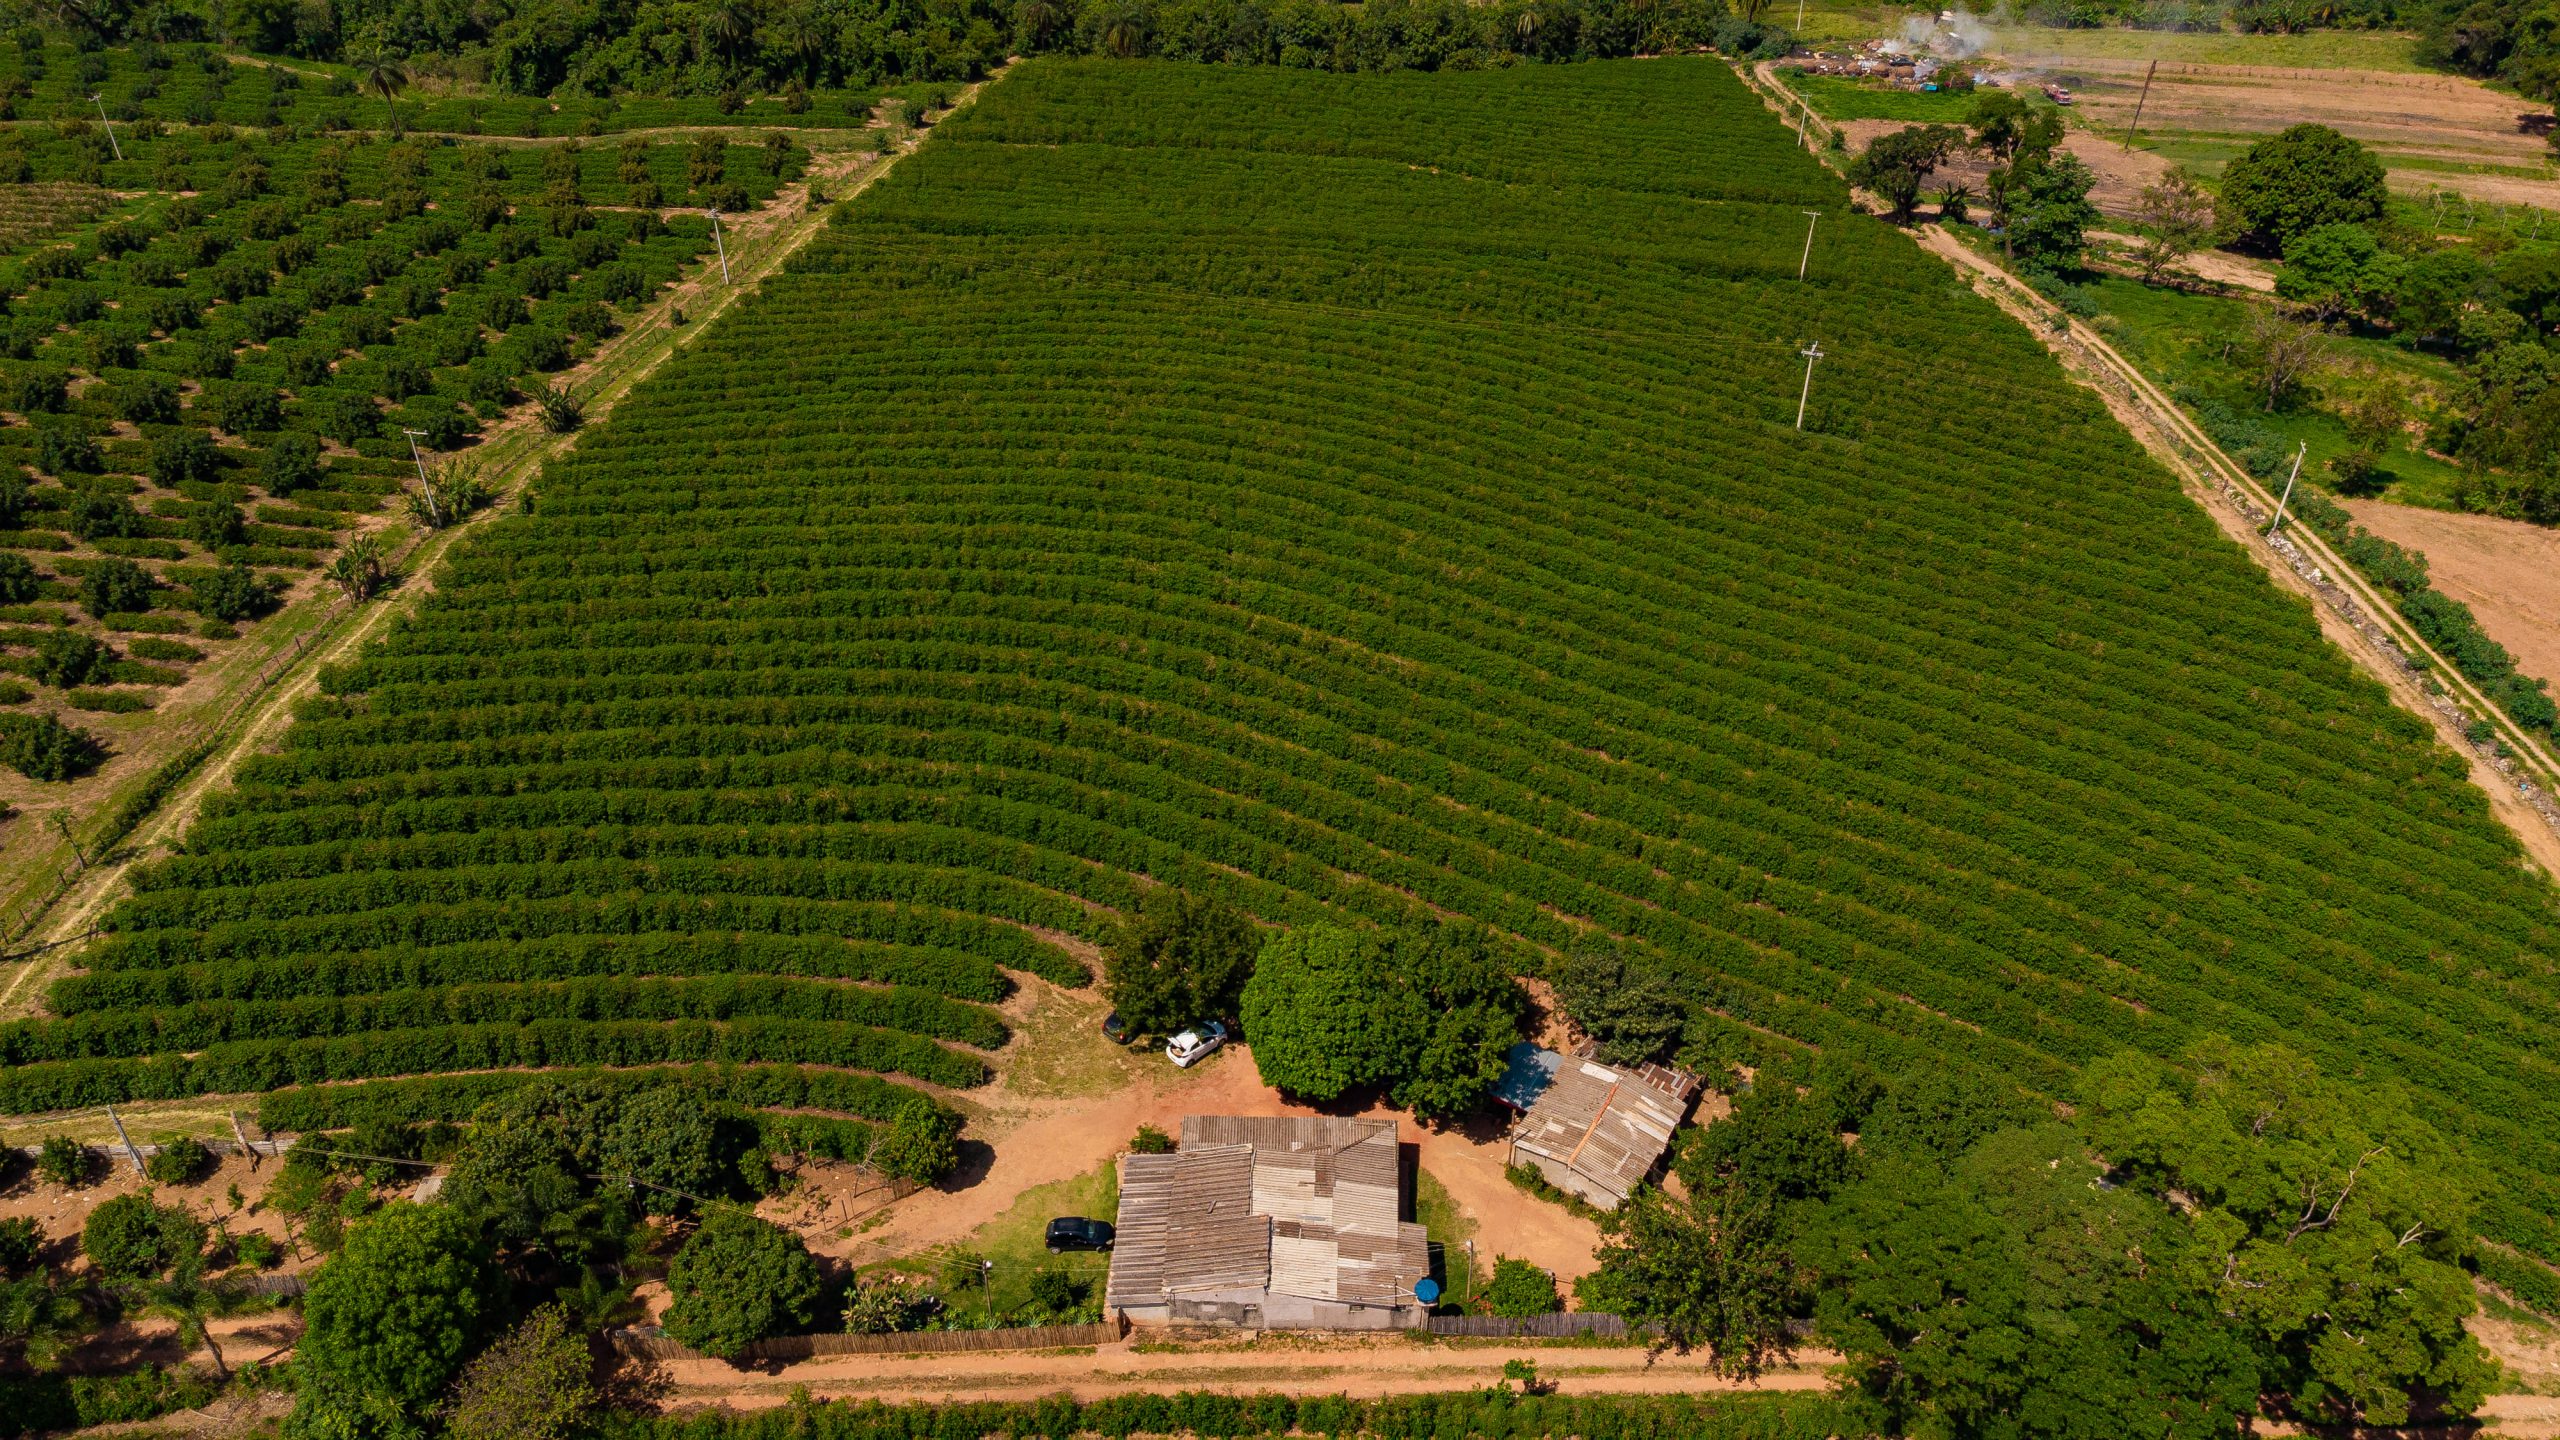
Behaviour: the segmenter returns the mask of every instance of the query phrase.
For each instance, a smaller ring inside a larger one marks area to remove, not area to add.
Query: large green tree
[[[666,1279],[674,1300],[664,1320],[668,1335],[708,1355],[735,1360],[753,1341],[810,1327],[823,1286],[815,1262],[798,1236],[743,1211],[723,1207],[708,1214],[674,1259]]]
[[[2384,168],[2364,145],[2327,126],[2307,123],[2294,126],[2254,145],[2225,169],[2221,198],[2234,230],[2270,248],[2280,250],[2301,235],[2326,224],[2369,224],[2382,218],[2387,200]]]
[[[1245,913],[1212,897],[1195,896],[1167,885],[1147,891],[1132,914],[1112,930],[1105,953],[1106,982],[1114,1007],[1135,1031],[1164,1034],[1201,1020],[1234,1018],[1263,937]]]
[[[2144,1192],[2178,1198],[2190,1240],[2189,1275],[2251,1338],[2268,1383],[2309,1420],[2370,1425],[2403,1425],[2422,1399],[2462,1415],[2477,1405],[2496,1368],[2463,1325],[2477,1303],[2460,1261],[2468,1248],[2480,1178],[2473,1164],[2412,1113],[2405,1097],[2387,1085],[2339,1083],[2284,1046],[2202,1045],[2178,1068],[2130,1055],[2094,1064],[2084,1078],[2083,1124],[2092,1143]]]
[[[1707,1348],[1717,1369],[1729,1375],[1751,1375],[1790,1351],[1790,1315],[1797,1309],[1802,1280],[1787,1243],[1778,1200],[1727,1178],[1692,1188],[1679,1200],[1647,1185],[1607,1218],[1596,1270],[1579,1283],[1576,1294],[1584,1308],[1616,1312],[1633,1323],[1654,1325],[1665,1342],[1680,1349]]]
[[[466,1215],[445,1205],[391,1205],[350,1232],[341,1251],[319,1268],[304,1302],[305,1330],[296,1352],[302,1397],[287,1427],[292,1436],[335,1440],[399,1440],[425,1434],[427,1411],[485,1339],[498,1317],[500,1303],[481,1228]]]
[[[194,1258],[202,1248],[206,1229],[181,1209],[156,1203],[149,1191],[113,1197],[97,1206],[83,1224],[81,1250],[105,1279],[118,1282],[142,1280],[162,1275]]]
[[[1481,933],[1450,925],[1428,931],[1369,932],[1316,924],[1267,941],[1243,994],[1242,1018],[1261,1076],[1269,1084],[1300,1098],[1327,1102],[1362,1087],[1382,1087],[1392,1101],[1426,1120],[1447,1120],[1469,1112],[1503,1073],[1506,1051],[1517,1041],[1524,998],[1518,986],[1490,954]]]
[[[1556,959],[1550,971],[1557,998],[1567,1015],[1593,1040],[1599,1056],[1612,1064],[1633,1064],[1666,1058],[1681,1036],[1688,1007],[1674,982],[1653,960],[1612,939],[1596,938],[1577,942]]]
[[[1388,948],[1382,933],[1319,923],[1277,935],[1265,943],[1242,995],[1241,1018],[1261,1079],[1290,1095],[1317,1102],[1333,1100],[1354,1089],[1389,1082],[1422,1039],[1420,1014],[1403,1002],[1403,988],[1387,983]]]
[[[1909,126],[1877,136],[1852,162],[1848,176],[1853,183],[1872,191],[1889,203],[1894,220],[1908,221],[1929,176],[1965,141],[1964,131],[1948,126]]]
[[[587,1428],[598,1397],[592,1381],[594,1362],[586,1340],[573,1328],[562,1308],[546,1305],[475,1357],[456,1382],[441,1412],[449,1440],[563,1440]]]
[[[2049,151],[2025,152],[2007,167],[2002,205],[2005,213],[2004,242],[2008,254],[2030,271],[2065,271],[2079,266],[2088,229],[2102,218],[2088,198],[2096,180],[2089,166],[2077,156]]]
[[[1809,1217],[1795,1254],[1818,1277],[1816,1335],[1844,1357],[1843,1395],[1875,1433],[1971,1437],[2113,1437],[2140,1434],[2182,1440],[2235,1436],[2255,1408],[2257,1375],[2246,1347],[2221,1324],[2208,1295],[2187,1284],[2173,1260],[2183,1243],[2174,1218],[2151,1198],[2096,1187],[2099,1172],[2068,1129],[2050,1126],[2001,1132],[1947,1167],[1916,1155],[1887,1158]]]
[[[2383,248],[2369,226],[2331,223],[2300,233],[2283,247],[2284,264],[2275,281],[2278,296],[2308,309],[2325,321],[2352,315],[2374,315],[2387,308],[2400,285],[2403,267],[2401,259]]]
[[[598,1147],[600,1170],[607,1183],[636,1182],[638,1207],[654,1214],[688,1213],[697,1200],[725,1198],[737,1175],[734,1163],[724,1164],[722,1136],[718,1120],[699,1098],[674,1085],[646,1088],[628,1098]]]

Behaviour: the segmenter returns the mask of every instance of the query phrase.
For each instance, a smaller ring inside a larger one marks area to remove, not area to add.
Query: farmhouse
[[[1495,1093],[1524,1113],[1513,1129],[1510,1164],[1534,1167],[1554,1186],[1606,1211],[1616,1209],[1660,1164],[1698,1086],[1695,1075],[1661,1066],[1614,1067],[1586,1058],[1566,1057],[1525,1044],[1515,1048],[1510,1069]]]
[[[1402,1329],[1421,1324],[1429,1309],[1413,1292],[1431,1268],[1422,1226],[1401,1219],[1408,1209],[1396,1128],[1392,1121],[1318,1117],[1185,1117],[1176,1151],[1122,1159],[1117,1235],[1106,1288],[1106,1309],[1138,1324],[1210,1324],[1259,1328]]]

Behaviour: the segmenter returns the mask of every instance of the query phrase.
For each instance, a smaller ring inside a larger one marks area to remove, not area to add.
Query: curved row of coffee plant
[[[146,1059],[165,1036],[272,1049],[348,1075],[448,1064],[428,1041],[506,1014],[601,1054],[654,1026],[729,1058],[907,1068],[865,1025],[950,1015],[898,991],[841,1003],[754,974],[982,993],[983,964],[1021,964],[1030,929],[1093,935],[1141,876],[1228,895],[1268,919],[1466,917],[1537,947],[1600,928],[1650,946],[1688,978],[1693,1060],[1746,1059],[1781,1036],[1892,1067],[1957,1063],[2060,1097],[2078,1064],[2128,1045],[2171,1055],[2206,1032],[2284,1039],[2339,1067],[2403,1085],[2506,1180],[2494,1231],[2549,1253],[2560,1162],[2554,896],[2424,724],[2392,707],[2038,348],[1898,235],[1863,218],[1719,64],[1670,60],[1491,74],[1353,77],[1038,61],[998,86],[545,477],[534,507],[480,536],[414,620],[346,671],[124,907],[6,1083],[141,1088],[202,1062]],[[1794,428],[1808,340],[1823,342],[1804,430]],[[1800,283],[1807,208],[1825,211]]]

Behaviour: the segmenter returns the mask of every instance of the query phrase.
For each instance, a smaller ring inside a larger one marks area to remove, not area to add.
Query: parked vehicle
[[[1131,1030],[1123,1016],[1115,1010],[1106,1015],[1101,1024],[1101,1030],[1106,1039],[1115,1044],[1126,1045],[1133,1037]]]
[[[1166,1046],[1166,1056],[1179,1067],[1186,1068],[1223,1045],[1229,1036],[1223,1023],[1207,1020],[1173,1036]]]
[[[1112,1249],[1116,1238],[1115,1226],[1090,1217],[1055,1217],[1047,1224],[1045,1236],[1047,1249],[1053,1253],[1073,1250],[1106,1251]]]

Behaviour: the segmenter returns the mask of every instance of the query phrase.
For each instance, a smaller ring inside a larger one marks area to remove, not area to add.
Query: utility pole
[[[2123,145],[2123,150],[2129,153],[2139,126],[2140,117],[2159,62],[2155,58],[2150,64],[2143,86],[2137,101],[2137,105]]]
[[[1809,348],[1800,352],[1808,361],[1795,427],[1799,432],[1803,429],[1814,365],[1823,356],[1817,340]]]
[[[1813,242],[1816,225],[1821,212],[1811,211],[1804,211],[1809,220],[1807,236],[1800,261],[1799,278],[1800,282],[1805,281],[1809,267],[1810,248]]]
[[[1799,96],[1799,120],[1797,132],[1797,137],[1799,148],[1804,148],[1806,144],[1806,129],[1810,111],[1810,107]]]
[[[73,849],[80,869],[85,872],[90,863],[72,830],[64,810],[55,810],[51,817],[54,828]]]
[[[404,427],[402,433],[409,438],[413,455],[413,461],[416,466],[422,486],[426,487],[429,483],[418,441],[428,432]]]
[[[715,208],[707,212],[711,221],[723,275],[724,286],[731,283],[729,267],[725,253],[725,244],[719,224],[720,212]]]
[[[111,122],[103,108],[102,95],[93,93],[92,100],[98,109],[103,127],[110,141],[114,156],[120,163],[121,159],[120,144],[117,140]]]
[[[111,1104],[104,1107],[126,1154],[137,1174],[145,1174],[147,1169],[145,1162],[138,1149],[131,1140],[121,1120],[113,1109]]]
[[[2284,521],[2286,510],[2307,449],[2307,441],[2300,444],[2278,507],[2267,534],[2271,539],[2279,532]]]

